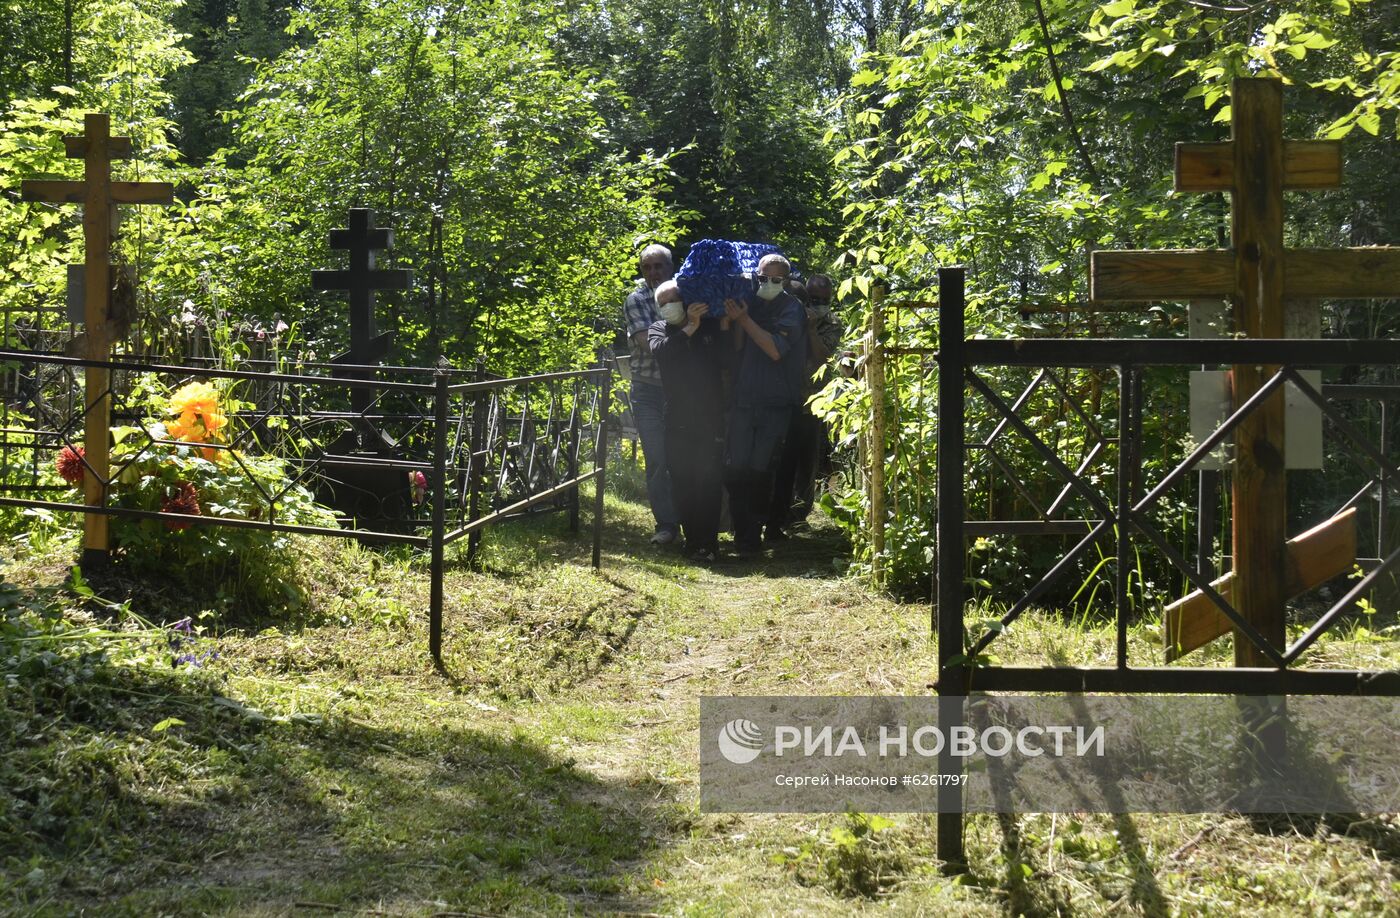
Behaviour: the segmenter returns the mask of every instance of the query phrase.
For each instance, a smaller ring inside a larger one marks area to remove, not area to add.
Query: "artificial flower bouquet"
[[[257,446],[254,440],[233,435],[231,414],[243,406],[209,382],[190,382],[167,396],[152,390],[140,390],[146,416],[139,424],[112,428],[110,505],[184,515],[335,528],[333,512],[315,503],[312,493],[289,472],[287,463],[276,456],[253,455],[244,448]],[[115,560],[126,566],[209,586],[211,577],[240,595],[252,588],[251,598],[273,603],[286,588],[278,569],[290,566],[288,534],[269,529],[195,524],[194,520],[113,517],[111,533]],[[81,447],[63,446],[56,460],[56,472],[79,491],[88,472]]]

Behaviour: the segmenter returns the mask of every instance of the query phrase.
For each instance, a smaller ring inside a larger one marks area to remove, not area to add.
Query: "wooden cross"
[[[411,285],[411,272],[407,270],[375,270],[375,251],[392,249],[393,230],[375,227],[372,210],[364,208],[350,209],[348,229],[331,230],[330,247],[349,251],[349,270],[312,270],[312,286],[317,291],[344,290],[349,294],[351,326],[351,343],[348,351],[334,358],[332,362],[354,366],[369,366],[382,360],[388,352],[391,333],[376,334],[374,303],[376,290],[405,289]],[[355,388],[351,394],[352,405],[357,412],[366,411],[372,400],[370,389]],[[350,371],[344,374],[352,378],[367,378],[365,371]]]
[[[1285,141],[1282,136],[1282,85],[1275,79],[1235,79],[1232,84],[1232,140],[1218,143],[1177,143],[1174,187],[1181,192],[1229,192],[1232,196],[1231,249],[1225,250],[1091,252],[1091,299],[1110,301],[1231,299],[1236,330],[1249,338],[1283,338],[1285,298],[1371,298],[1400,296],[1400,248],[1358,248],[1334,250],[1283,249],[1283,191],[1338,187],[1341,183],[1342,157],[1339,141]],[[1286,488],[1284,464],[1284,394],[1279,390],[1236,427],[1232,487],[1233,605],[1280,651],[1285,647],[1285,604],[1289,591]],[[1235,366],[1233,372],[1235,405],[1242,403],[1279,369],[1275,366]],[[1246,667],[1273,665],[1243,635],[1235,633],[1235,665]]]
[[[84,305],[85,337],[84,360],[108,362],[112,343],[108,331],[111,284],[111,209],[114,204],[169,204],[173,199],[173,185],[161,182],[112,182],[110,160],[131,158],[132,148],[130,138],[110,136],[110,115],[92,112],[85,116],[84,135],[63,137],[67,157],[85,160],[83,181],[23,181],[21,200],[82,204],[85,246],[84,279]],[[107,367],[86,367],[84,454],[93,474],[84,475],[85,502],[90,507],[104,506],[109,479],[110,375]],[[101,563],[109,549],[107,515],[85,513],[84,562]]]

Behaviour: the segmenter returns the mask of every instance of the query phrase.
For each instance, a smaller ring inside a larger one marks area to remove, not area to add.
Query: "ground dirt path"
[[[1389,816],[1262,825],[1227,816],[970,818],[968,875],[950,878],[939,870],[931,815],[710,815],[698,809],[698,708],[702,695],[927,694],[935,660],[927,603],[897,603],[846,575],[849,551],[839,531],[821,520],[758,562],[696,567],[648,543],[649,519],[638,503],[609,496],[603,571],[589,568],[587,540],[568,534],[558,516],[493,530],[479,572],[450,558],[444,661],[438,668],[425,658],[425,571],[370,549],[304,546],[306,569],[325,589],[312,620],[228,627],[206,641],[218,655],[186,683],[134,665],[123,671],[122,691],[152,701],[98,732],[75,732],[66,758],[105,742],[112,762],[83,772],[92,790],[82,812],[112,821],[102,844],[21,864],[13,872],[15,914],[451,915],[564,914],[764,915],[1165,914],[1400,914],[1400,835]],[[1052,617],[1034,617],[1007,641],[1010,654],[1031,654],[1072,643],[1077,654],[1112,654],[1111,630],[1076,631]]]

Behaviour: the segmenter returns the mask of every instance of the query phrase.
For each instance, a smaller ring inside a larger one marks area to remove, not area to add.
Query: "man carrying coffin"
[[[806,344],[806,317],[801,303],[785,290],[792,266],[782,255],[768,254],[759,261],[756,292],[742,302],[731,298],[725,301],[726,314],[736,331],[739,354],[726,441],[726,481],[735,533],[735,551],[742,558],[753,558],[761,552],[761,536],[771,503],[774,472],[793,411],[801,404],[805,394]]]
[[[656,309],[655,290],[675,274],[671,250],[657,243],[643,249],[639,257],[639,268],[643,278],[625,300],[623,312],[626,331],[631,347],[630,366],[632,381],[630,399],[645,462],[647,494],[656,524],[651,543],[657,545],[671,544],[677,536],[679,528],[665,450],[665,398],[659,371],[647,338],[649,327],[659,319]]]
[[[807,358],[804,397],[793,413],[776,474],[773,498],[765,533],[769,542],[785,538],[784,527],[807,517],[814,503],[816,477],[829,458],[830,447],[825,423],[815,416],[806,403],[809,396],[824,385],[826,370],[844,332],[842,325],[830,315],[833,285],[829,275],[815,274],[806,284],[803,302],[806,318]],[[797,294],[790,281],[789,290]]]
[[[717,561],[721,495],[724,415],[722,364],[728,352],[728,320],[711,316],[709,306],[702,301],[684,305],[676,281],[667,280],[654,291],[661,319],[648,329],[649,347],[659,366],[666,399],[666,453],[674,497],[684,537],[687,556],[698,563]]]

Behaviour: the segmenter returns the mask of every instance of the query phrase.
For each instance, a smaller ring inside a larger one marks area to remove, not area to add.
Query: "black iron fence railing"
[[[511,378],[490,377],[483,371],[374,366],[361,368],[364,378],[347,378],[341,365],[317,367],[333,375],[280,371],[276,364],[244,369],[175,365],[124,359],[102,362],[20,351],[0,351],[0,506],[171,521],[184,525],[237,527],[411,545],[430,553],[429,649],[435,659],[441,659],[446,546],[467,538],[467,561],[476,564],[483,529],[501,521],[543,510],[568,512],[570,531],[579,530],[581,485],[593,481],[592,564],[600,566],[611,371],[606,367]],[[231,470],[241,471],[256,487],[257,505],[230,515],[195,515],[123,506],[112,500],[113,486],[132,465],[162,447],[191,446],[152,422],[140,393],[147,382],[169,391],[189,381],[216,382],[229,396],[232,434],[218,442],[198,443]],[[113,430],[120,430],[128,445],[104,477],[82,458],[83,474],[98,476],[103,498],[96,504],[60,497],[71,490],[52,475],[55,458],[66,446],[78,455],[86,406],[110,399]],[[337,527],[291,523],[279,505],[296,484],[305,484],[337,510]],[[276,456],[288,470],[276,488],[253,477],[249,457]],[[106,391],[84,397],[80,369],[92,366],[107,367],[112,381]],[[362,410],[352,409],[352,391],[369,392]]]
[[[960,267],[939,270],[940,320],[937,477],[938,501],[935,627],[938,635],[940,715],[944,728],[965,722],[962,701],[970,692],[1048,692],[1400,695],[1400,672],[1305,668],[1298,665],[1319,638],[1357,608],[1357,601],[1400,566],[1400,551],[1378,533],[1375,558],[1361,560],[1368,569],[1291,641],[1276,647],[1215,585],[1200,563],[1192,563],[1151,515],[1159,502],[1230,438],[1242,421],[1286,385],[1321,412],[1335,441],[1375,470],[1364,488],[1341,508],[1353,507],[1378,488],[1382,490],[1378,530],[1386,526],[1385,490],[1400,474],[1397,458],[1365,437],[1332,401],[1365,397],[1387,400],[1397,398],[1393,387],[1316,387],[1298,371],[1302,368],[1400,364],[1400,341],[1394,340],[966,339],[964,275]],[[1267,658],[1271,667],[1136,666],[1129,656],[1129,624],[1141,611],[1130,599],[1135,551],[1155,552],[1227,619],[1230,628]],[[984,653],[1094,546],[1102,546],[1115,567],[1111,607],[1116,636],[1113,666],[1088,666],[1057,659],[1042,666],[993,664]],[[1169,367],[1196,368],[1203,366],[1258,365],[1277,368],[1262,386],[1155,483],[1143,483],[1143,373]],[[1094,476],[1064,457],[1019,410],[1036,388],[1047,383],[1058,387],[1063,372],[1088,368],[1113,371],[1118,379],[1116,437],[1094,428],[1094,457],[1117,452],[1106,471]],[[971,632],[968,626],[967,539],[988,535],[1065,535],[1078,540],[995,619]],[[1043,469],[1064,485],[1053,505],[1033,519],[968,520],[968,452],[1013,431]],[[945,782],[939,790],[939,855],[949,862],[962,862],[961,785]],[[1019,397],[1003,394],[992,369],[1033,368],[1035,376]],[[967,398],[979,399],[982,422],[994,432],[969,444]],[[961,762],[945,749],[939,768],[947,775],[961,772]]]

